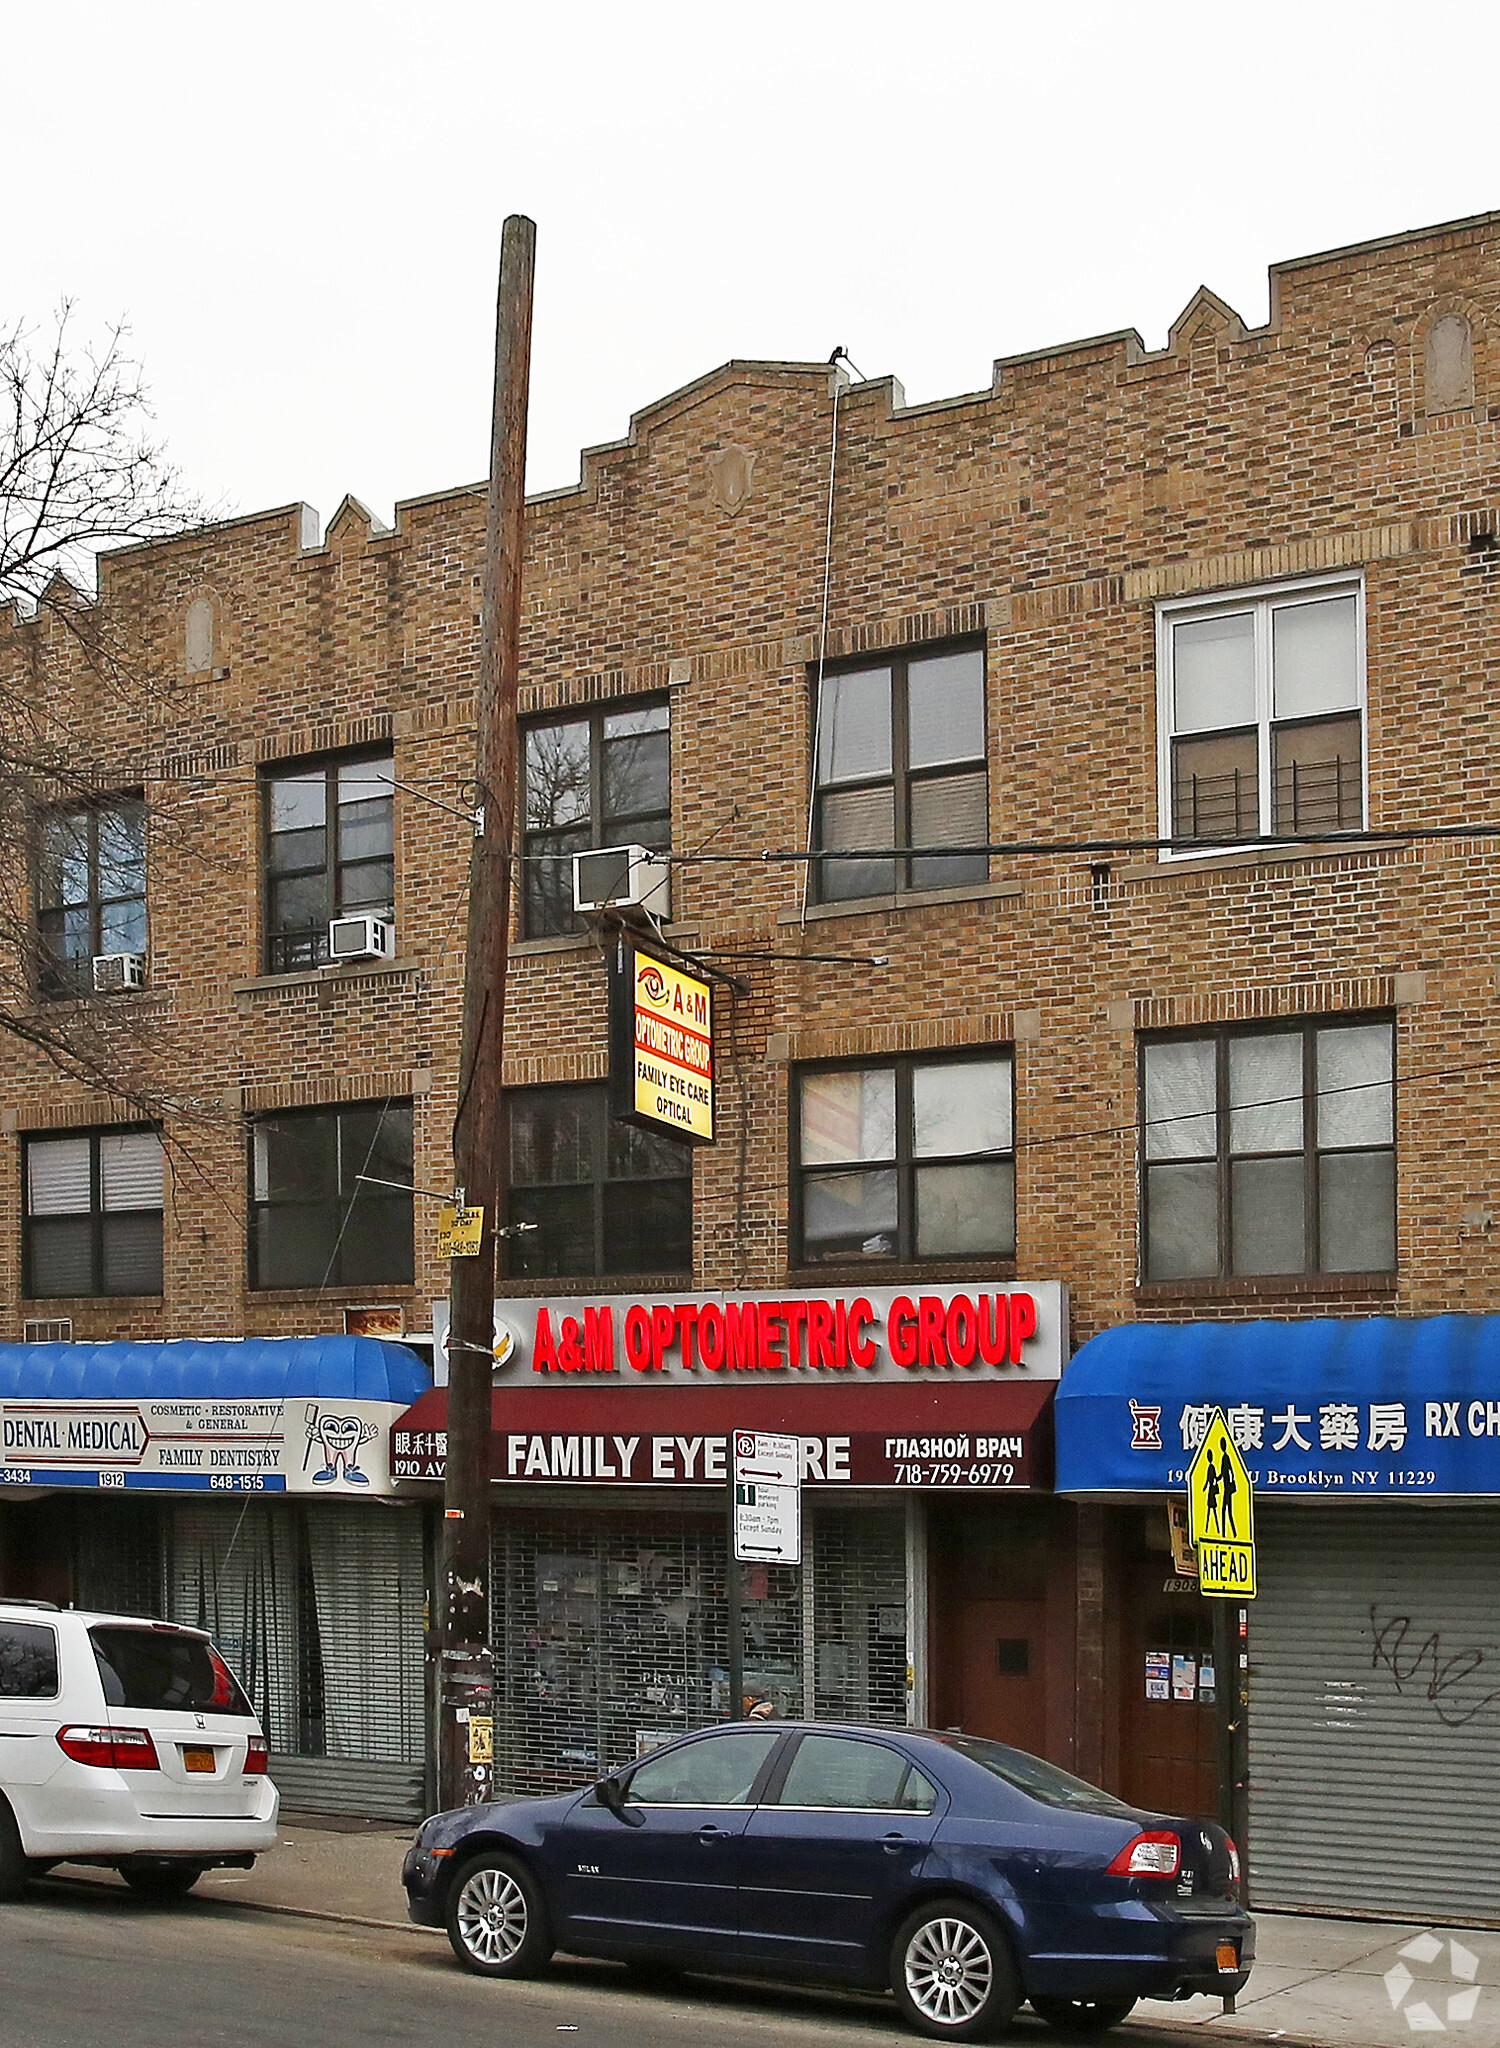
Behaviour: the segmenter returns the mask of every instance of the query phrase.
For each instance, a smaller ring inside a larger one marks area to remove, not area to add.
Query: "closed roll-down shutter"
[[[1252,1903],[1453,1922],[1500,1923],[1500,1506],[1411,1503],[1384,1505],[1281,1504],[1257,1508],[1260,1595],[1251,1608],[1250,1857]]]

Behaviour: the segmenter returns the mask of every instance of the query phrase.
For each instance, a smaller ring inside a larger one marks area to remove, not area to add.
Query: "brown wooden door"
[[[954,1617],[958,1723],[966,1733],[981,1735],[1040,1754],[1045,1747],[1045,1602],[1038,1600],[975,1599],[958,1602]]]
[[[1151,1554],[1131,1560],[1123,1688],[1121,1790],[1126,1799],[1150,1810],[1211,1818],[1218,1810],[1214,1692],[1204,1683],[1205,1669],[1213,1672],[1212,1626],[1209,1604],[1190,1582],[1175,1578],[1168,1559]],[[1217,1686],[1228,1676],[1212,1672]],[[1153,1697],[1165,1684],[1167,1698]]]

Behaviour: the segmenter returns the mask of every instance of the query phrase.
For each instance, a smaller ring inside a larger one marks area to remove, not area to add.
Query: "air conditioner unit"
[[[146,955],[139,952],[113,952],[92,957],[92,980],[94,992],[109,993],[140,989],[145,983]]]
[[[665,855],[636,844],[575,854],[573,858],[573,893],[576,912],[596,912],[608,909],[642,909],[660,920],[670,916],[670,866]]]
[[[333,919],[328,926],[329,960],[336,962],[391,959],[395,950],[395,925],[389,918],[364,915],[356,915]]]

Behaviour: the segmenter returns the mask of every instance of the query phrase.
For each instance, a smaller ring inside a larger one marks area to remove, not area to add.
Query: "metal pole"
[[[738,1720],[744,1717],[743,1612],[741,1566],[736,1554],[735,1504],[736,1488],[733,1458],[731,1454],[728,1495],[726,1583],[726,1619],[728,1643],[729,1720]],[[729,1440],[732,1447],[734,1439],[732,1430]]]
[[[490,1457],[496,1205],[501,1181],[503,1028],[517,771],[517,706],[526,444],[535,227],[525,216],[510,216],[504,225],[499,282],[491,458],[483,571],[481,641],[476,694],[475,829],[471,852],[459,1096],[453,1135],[455,1184],[467,1204],[483,1206],[484,1224],[478,1255],[452,1260],[450,1294],[445,1504],[439,1573],[439,1798],[443,1808],[479,1803],[492,1795],[493,1675],[489,1637]]]

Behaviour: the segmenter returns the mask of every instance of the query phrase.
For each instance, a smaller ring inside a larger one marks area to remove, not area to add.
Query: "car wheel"
[[[490,1852],[472,1859],[453,1876],[445,1919],[450,1942],[459,1960],[475,1973],[500,1977],[523,1977],[540,1971],[552,1954],[553,1944],[544,1900],[531,1872],[520,1858],[503,1852]]]
[[[890,1976],[895,1998],[909,2024],[925,2035],[939,2039],[974,2041],[991,2039],[1008,2027],[1020,2000],[1009,1943],[993,1917],[966,1900],[951,1899],[926,1903],[905,1919],[893,1942]]]
[[[7,1803],[0,1797],[0,1902],[10,1902],[20,1897],[32,1873],[24,1854],[18,1828]]]
[[[131,1889],[145,1896],[163,1899],[182,1896],[189,1892],[203,1874],[205,1865],[164,1860],[140,1859],[118,1865],[119,1872]]]
[[[1060,1997],[1033,1997],[1030,2002],[1035,2013],[1049,2026],[1061,2032],[1083,2037],[1097,2036],[1122,2022],[1134,2008],[1137,2001],[1130,1997],[1100,2000],[1077,2000]]]

